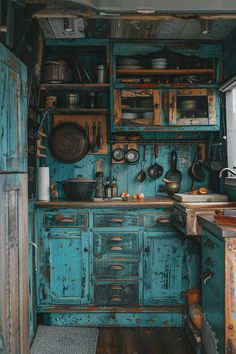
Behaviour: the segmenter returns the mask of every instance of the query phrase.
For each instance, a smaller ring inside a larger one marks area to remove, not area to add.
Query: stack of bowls
[[[118,70],[127,69],[141,69],[140,63],[139,59],[132,57],[121,57],[117,59],[117,68]]]
[[[155,58],[151,60],[152,69],[159,70],[166,69],[167,67],[167,59],[165,58]]]

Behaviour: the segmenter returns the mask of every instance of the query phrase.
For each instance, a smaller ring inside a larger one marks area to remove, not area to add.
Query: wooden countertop
[[[130,199],[127,201],[74,201],[62,200],[46,202],[39,201],[35,203],[35,207],[40,208],[89,208],[93,209],[98,208],[146,208],[171,207],[174,202],[172,198],[168,197],[164,197],[160,197],[152,198],[138,199],[140,200],[134,199]]]
[[[204,228],[210,232],[214,235],[220,238],[227,238],[236,237],[236,227],[231,226],[221,225],[216,224],[214,220],[214,216],[205,216],[201,215],[203,216],[198,216],[198,221],[202,226]]]

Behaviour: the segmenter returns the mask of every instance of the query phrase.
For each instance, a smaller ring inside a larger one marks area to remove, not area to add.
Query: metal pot
[[[165,182],[165,190],[169,193],[167,194],[173,195],[173,194],[178,192],[180,189],[180,182],[171,181],[165,178],[164,177],[163,182]]]
[[[73,179],[69,179],[64,181],[58,182],[56,182],[62,184],[64,191],[65,194],[69,199],[74,200],[91,200],[94,190],[96,182],[97,181],[89,179],[83,178],[77,178]]]
[[[66,94],[65,98],[67,107],[71,108],[75,108],[79,106],[80,98],[80,94],[76,93],[68,93],[70,94]]]
[[[68,83],[73,81],[72,74],[72,70],[68,64],[64,63],[63,63],[55,61],[46,61],[48,62],[44,62],[43,66],[42,79],[43,82],[54,83]]]

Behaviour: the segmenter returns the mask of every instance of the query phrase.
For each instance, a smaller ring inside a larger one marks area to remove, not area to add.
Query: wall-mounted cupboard
[[[134,89],[114,90],[114,112],[112,124],[113,131],[142,129],[145,130],[183,130],[215,130],[219,129],[219,101],[217,93],[215,89],[200,89],[188,89]]]

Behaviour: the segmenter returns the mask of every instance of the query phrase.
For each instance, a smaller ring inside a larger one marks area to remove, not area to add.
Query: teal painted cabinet
[[[121,209],[115,208],[81,209],[37,209],[37,218],[38,268],[37,277],[38,299],[38,311],[45,314],[48,323],[56,325],[154,326],[182,326],[183,313],[185,301],[180,292],[196,285],[194,281],[198,270],[193,260],[189,261],[188,254],[194,259],[196,255],[191,252],[191,243],[186,242],[172,227],[170,221],[171,209],[167,208],[159,209]],[[70,310],[72,305],[74,309],[72,314]]]
[[[52,306],[62,304],[79,305],[88,303],[89,299],[89,264],[88,233],[79,230],[71,231],[61,229],[63,230],[43,231],[40,237],[39,263],[38,296],[38,304],[41,305]]]
[[[144,254],[143,265],[144,269],[143,274],[143,288],[144,306],[164,305],[183,304],[184,302],[182,297],[181,299],[181,293],[185,288],[186,285],[184,281],[184,249],[181,238],[177,236],[176,232],[163,230],[165,231],[151,232],[144,232]]]
[[[26,127],[27,121],[27,73],[25,65],[18,60],[9,50],[0,43],[0,125],[0,152],[0,172],[27,172],[27,131]]]

